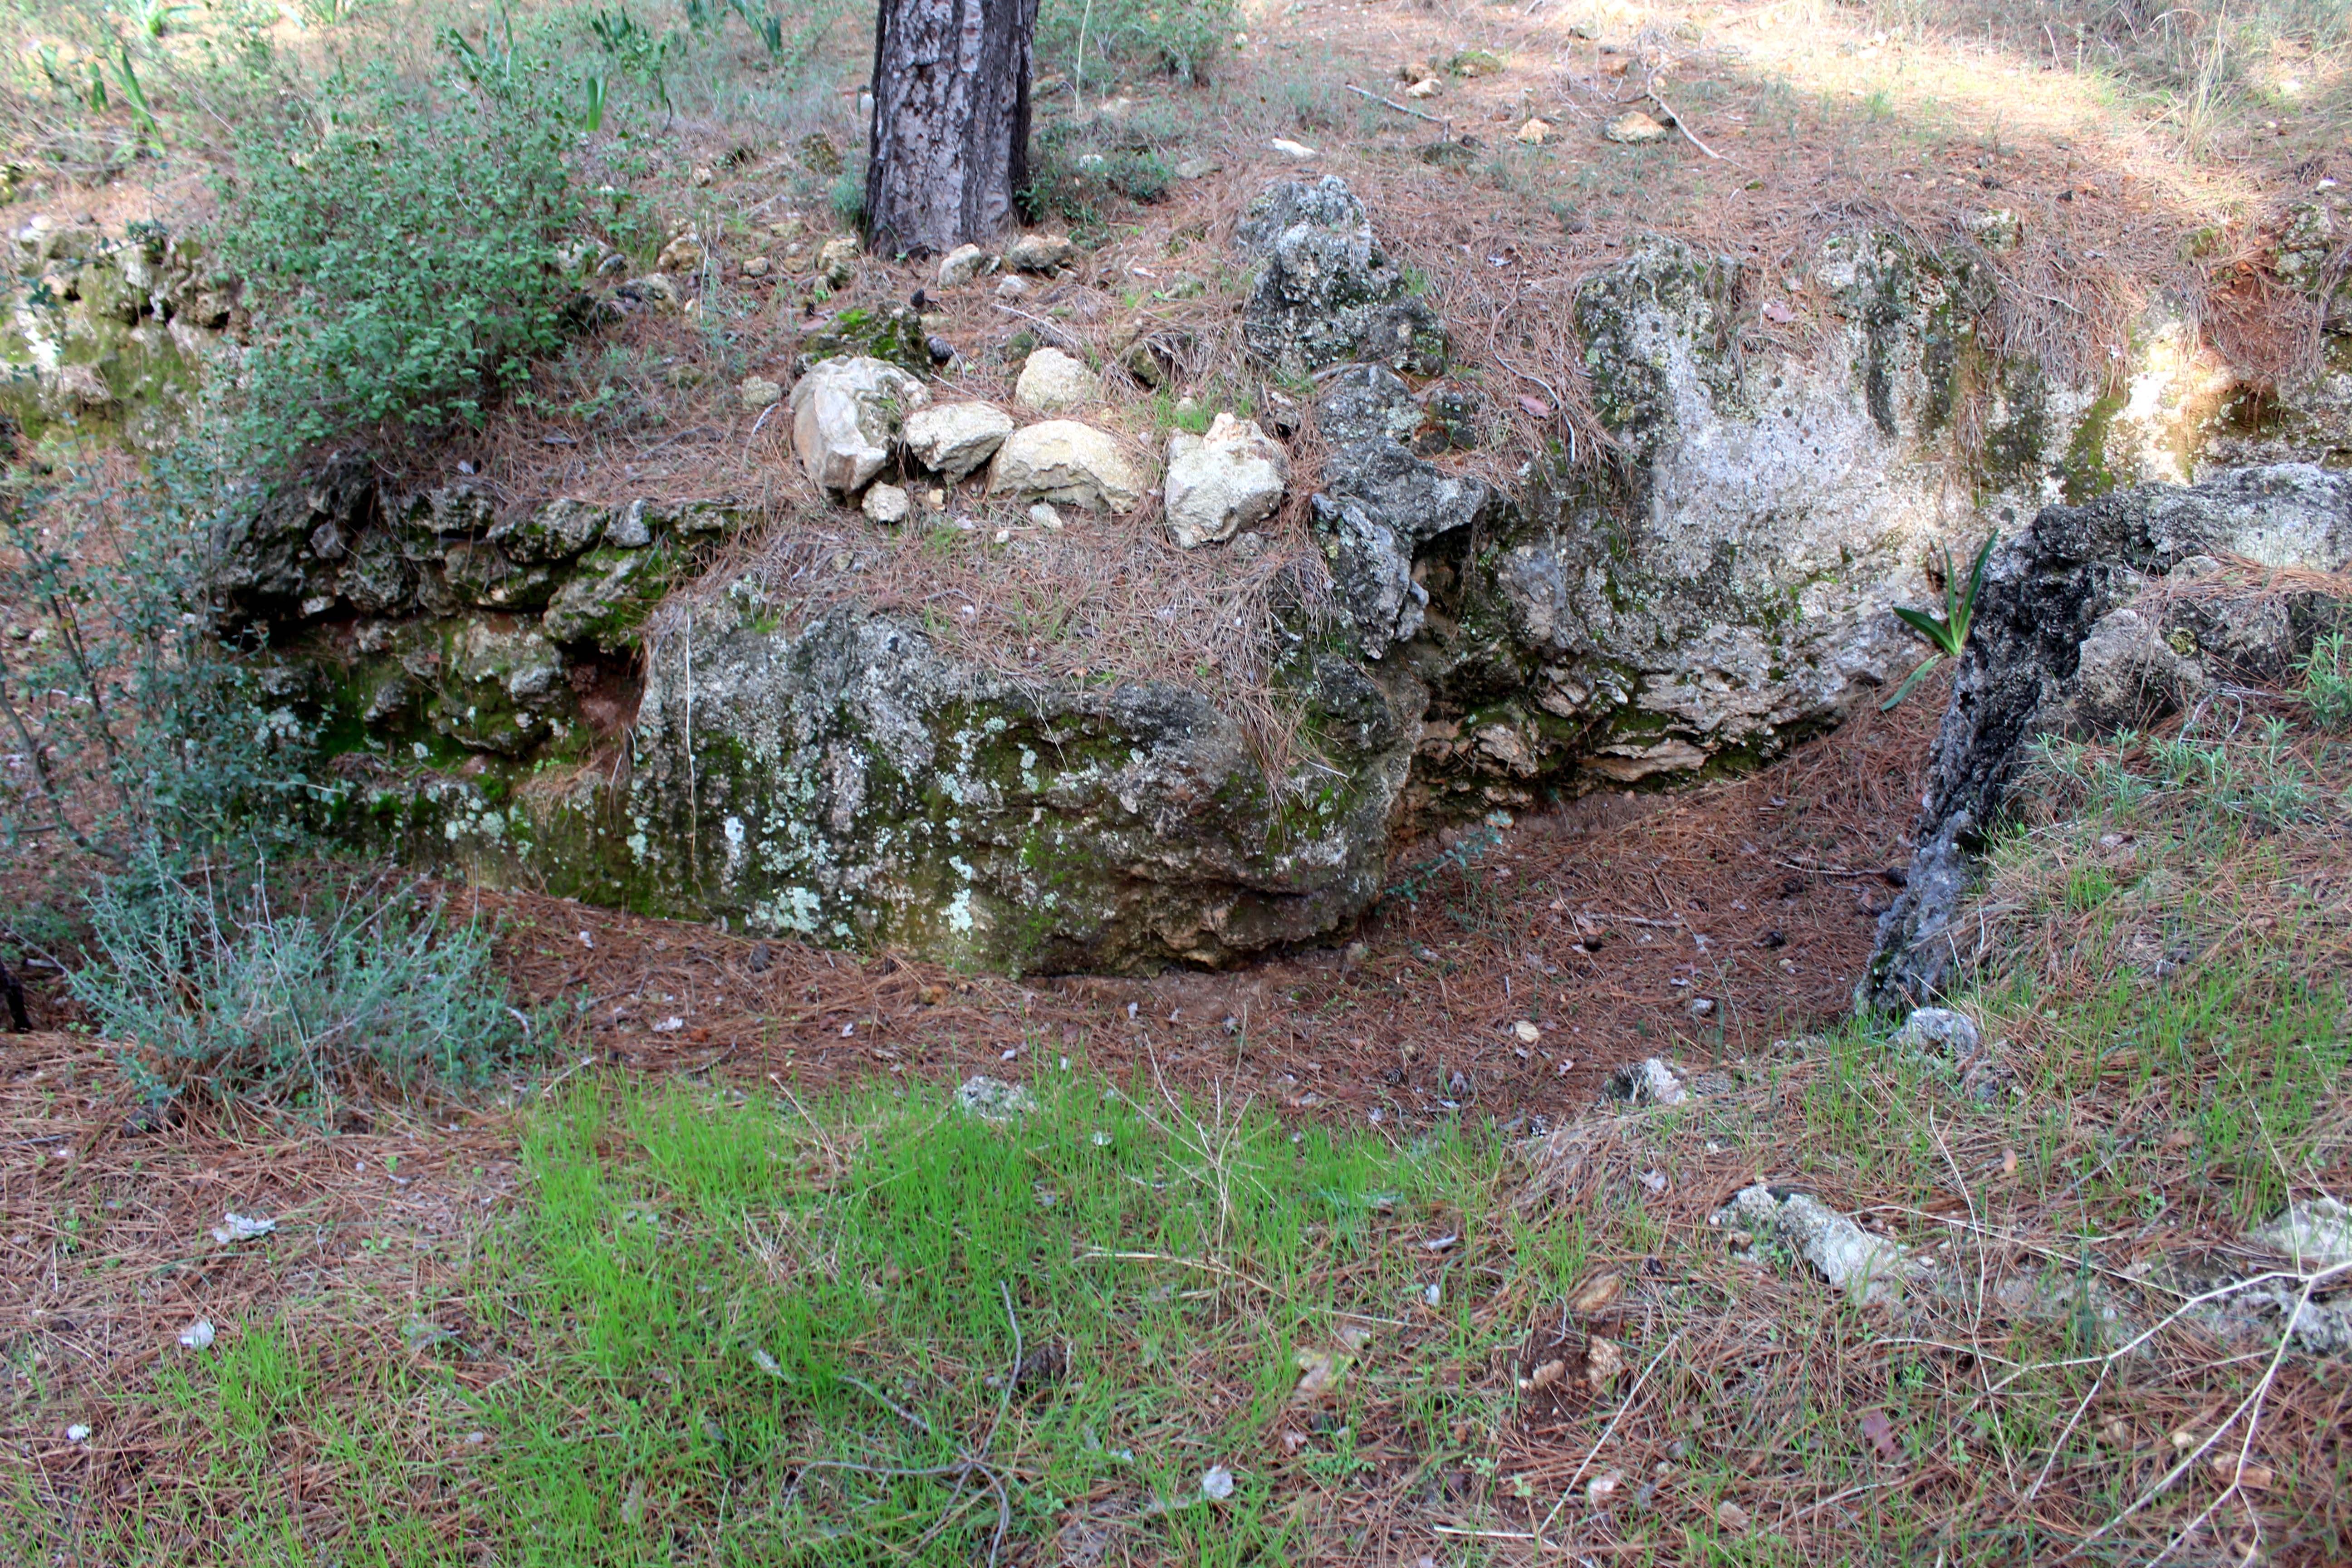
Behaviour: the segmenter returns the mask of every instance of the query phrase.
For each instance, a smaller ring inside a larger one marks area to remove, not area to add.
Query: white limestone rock
[[[1098,376],[1081,361],[1055,348],[1039,348],[1030,354],[1016,384],[1013,397],[1015,406],[1036,413],[1054,413],[1103,400],[1104,390]]]
[[[1279,504],[1288,480],[1288,463],[1283,448],[1251,422],[1220,412],[1204,437],[1180,430],[1170,437],[1164,498],[1169,524],[1177,543],[1185,550],[1232,539],[1239,531],[1269,516]]]
[[[908,451],[919,464],[951,482],[962,479],[988,461],[1015,428],[1013,418],[1003,411],[986,402],[971,401],[930,406],[910,415],[905,422],[904,437]]]
[[[1076,421],[1055,419],[1017,429],[998,450],[991,471],[990,490],[1021,502],[1041,501],[1091,510],[1126,512],[1133,510],[1149,486],[1149,478],[1142,467],[1108,433]]]
[[[929,391],[914,375],[887,362],[862,356],[824,360],[810,368],[793,386],[789,399],[794,447],[811,479],[822,488],[845,495],[856,494],[883,468],[908,413],[929,405]]]
[[[957,288],[992,268],[992,258],[978,245],[965,244],[950,251],[940,262],[937,280],[941,288]]]

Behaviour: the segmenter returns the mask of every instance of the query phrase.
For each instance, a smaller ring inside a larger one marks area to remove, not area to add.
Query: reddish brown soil
[[[581,998],[592,1055],[635,1069],[696,1072],[825,1089],[887,1073],[947,1079],[982,1070],[1013,1079],[1066,1057],[1117,1077],[1152,1068],[1194,1083],[1241,1078],[1286,1110],[1322,1117],[1416,1122],[1454,1111],[1501,1119],[1550,1117],[1590,1101],[1612,1068],[1661,1053],[1695,1069],[1831,1021],[1844,1012],[1892,886],[1878,873],[1903,861],[1939,690],[1924,689],[1891,716],[1870,712],[1769,770],[1680,795],[1601,795],[1518,822],[1490,848],[1447,863],[1436,840],[1401,852],[1391,881],[1419,892],[1387,899],[1352,936],[1224,973],[1173,972],[1156,977],[976,977],[888,953],[866,957],[730,935],[698,924],[635,918],[552,898],[482,891],[478,908],[509,924],[503,955],[519,989],[537,1004]],[[1522,1019],[1543,1031],[1531,1047],[1514,1033]]]

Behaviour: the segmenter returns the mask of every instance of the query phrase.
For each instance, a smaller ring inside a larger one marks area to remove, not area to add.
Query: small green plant
[[[126,484],[89,472],[69,473],[41,490],[0,493],[0,602],[10,607],[12,636],[0,645],[0,745],[13,759],[0,773],[0,844],[14,848],[31,841],[69,845],[110,868],[129,868],[145,844],[169,843],[194,854],[256,831],[289,832],[312,792],[310,738],[290,710],[267,690],[256,663],[229,657],[205,585],[215,527],[241,500],[207,448],[194,439],[153,458],[147,476]],[[247,816],[262,807],[263,827],[247,827]]]
[[[270,463],[355,430],[425,432],[479,422],[488,403],[564,341],[570,296],[556,254],[581,216],[565,158],[572,132],[550,70],[486,33],[479,44],[445,34],[460,79],[417,85],[381,74],[361,85],[336,77],[316,100],[245,130],[217,233],[225,265],[247,280],[254,315],[244,432],[258,460]]]
[[[2352,729],[2352,641],[2341,631],[2319,637],[2302,668],[2301,697],[2315,722],[2328,730]]]
[[[330,885],[288,909],[263,864],[251,873],[175,873],[152,847],[127,873],[102,880],[89,908],[99,961],[68,975],[69,986],[109,1037],[127,1042],[118,1065],[152,1101],[195,1091],[316,1110],[373,1079],[407,1089],[428,1079],[470,1084],[520,1051],[530,1038],[526,1018],[509,1005],[482,928],[451,923],[410,890]]]
[[[1237,24],[1238,7],[1228,0],[1048,0],[1039,7],[1035,40],[1039,65],[1062,72],[1088,91],[1128,76],[1145,72],[1164,74],[1190,86],[1210,80]]]
[[[589,30],[602,50],[613,58],[622,69],[649,89],[667,115],[675,112],[667,85],[667,70],[673,58],[684,52],[684,41],[672,31],[657,35],[630,16],[625,5],[609,12],[600,9],[588,21]]]
[[[1895,607],[1893,613],[1930,644],[1932,649],[1881,706],[1884,711],[1899,705],[1937,662],[1946,658],[1958,659],[1968,638],[1989,559],[1998,537],[1997,533],[1988,537],[1976,554],[1964,589],[1953,567],[1948,547],[1944,551],[1946,613],[1940,619],[1930,613],[1905,607]]]

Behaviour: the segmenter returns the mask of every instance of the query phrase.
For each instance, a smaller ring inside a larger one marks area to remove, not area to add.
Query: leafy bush
[[[245,379],[248,431],[260,456],[278,458],[354,429],[426,429],[478,421],[488,400],[562,341],[571,297],[556,253],[580,212],[566,160],[566,109],[545,67],[489,47],[453,43],[464,70],[434,85],[408,85],[382,73],[359,85],[338,74],[316,100],[298,104],[281,120],[248,126],[239,140],[219,236],[224,264],[245,281],[255,331]]]
[[[266,874],[236,878],[226,887],[197,875],[174,875],[151,853],[130,873],[104,879],[89,904],[99,962],[69,975],[68,984],[108,1036],[131,1044],[121,1068],[144,1092],[157,1100],[193,1090],[317,1108],[369,1077],[408,1087],[427,1079],[475,1083],[528,1043],[526,1020],[507,1004],[486,932],[476,924],[453,925],[411,893],[333,886],[291,910],[281,907]]]
[[[123,483],[82,471],[41,490],[0,492],[0,601],[9,611],[0,647],[0,843],[19,853],[31,843],[69,843],[119,868],[130,866],[144,846],[165,843],[196,855],[223,841],[284,842],[298,814],[286,808],[310,794],[311,739],[271,686],[267,665],[233,659],[221,645],[203,588],[215,513],[239,500],[205,448],[193,442],[152,460],[147,476]]]
[[[1137,73],[1166,73],[1189,85],[1209,80],[1238,23],[1238,7],[1230,0],[1048,0],[1040,5],[1034,37],[1037,60],[1089,90]]]

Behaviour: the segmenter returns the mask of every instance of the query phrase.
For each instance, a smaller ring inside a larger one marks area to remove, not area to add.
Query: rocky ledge
[[[1740,263],[1659,240],[1581,287],[1573,302],[1595,404],[1616,445],[1606,464],[1542,458],[1505,479],[1483,458],[1506,368],[1454,364],[1444,323],[1384,252],[1343,183],[1275,185],[1236,225],[1236,254],[1255,270],[1244,335],[1265,372],[1314,377],[1311,404],[1235,410],[1150,447],[1120,435],[1101,368],[1049,349],[1027,362],[1010,405],[936,402],[917,354],[813,353],[791,386],[746,384],[745,402],[784,403],[809,515],[763,519],[724,499],[663,505],[558,499],[503,511],[466,488],[391,497],[353,460],[271,500],[223,534],[218,590],[233,618],[267,629],[275,681],[345,759],[348,828],[421,858],[629,907],[1026,970],[1213,963],[1341,931],[1380,895],[1389,848],[1401,830],[1601,788],[1654,787],[1757,763],[1879,696],[1919,655],[1890,608],[1940,596],[1926,566],[1942,544],[2058,516],[2120,484],[2181,483],[2247,438],[2173,327],[2156,321],[2117,397],[1980,352],[1974,324],[1992,302],[1981,254],[1930,255],[1861,233],[1812,258],[1802,295],[1823,348],[1801,360],[1737,349],[1754,281]],[[1330,592],[1286,626],[1272,690],[1304,742],[1297,761],[1271,777],[1249,746],[1232,694],[1211,683],[1018,678],[949,656],[915,625],[761,569],[761,536],[895,527],[934,495],[1075,528],[1158,494],[1173,543],[1244,555],[1296,478],[1284,440],[1311,420],[1328,454],[1307,509]],[[992,287],[985,255],[942,265],[941,288]],[[720,542],[742,534],[730,578],[705,575]]]

